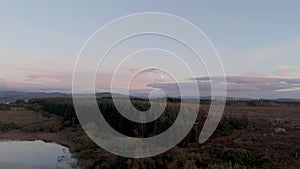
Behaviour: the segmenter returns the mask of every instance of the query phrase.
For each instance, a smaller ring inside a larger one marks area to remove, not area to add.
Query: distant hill
[[[20,99],[21,100],[29,100],[35,98],[46,98],[63,97],[71,97],[71,95],[70,94],[54,92],[54,93],[36,92],[16,92],[13,91],[9,92],[0,92],[0,103],[15,102],[15,101]]]
[[[127,96],[119,93],[118,93],[102,92],[104,93],[96,93],[96,97],[99,98],[111,98],[113,96],[116,98],[124,98]]]
[[[284,98],[283,98],[274,99],[277,101],[284,102],[300,102],[300,99],[296,99]]]
[[[10,102],[8,103],[14,102],[17,100],[29,100],[35,98],[54,98],[61,97],[63,98],[68,97],[72,97],[72,94],[63,93],[55,92],[51,93],[39,92],[20,92],[10,91],[8,92],[0,92],[0,103],[5,103]],[[117,98],[125,98],[125,95],[124,95],[117,93],[104,92],[102,93],[96,93],[96,97],[99,98],[108,98],[112,97],[112,95]],[[88,94],[78,94],[77,96],[87,97],[91,96]]]
[[[42,92],[21,92],[9,91],[7,92],[0,92],[0,103],[5,103],[10,102],[8,103],[14,102],[17,100],[29,100],[35,98],[54,98],[61,97],[63,98],[68,97],[72,97],[72,94],[63,93],[55,92],[50,93]],[[103,93],[96,93],[96,97],[99,98],[110,98],[113,96],[116,98],[124,98],[127,96],[119,93],[101,92]],[[275,99],[266,99],[262,98],[258,100],[262,100],[278,101],[283,102],[300,102],[300,99],[281,98]],[[231,101],[246,101],[257,100],[259,99],[248,98],[228,97],[226,97],[226,100]],[[148,96],[140,95],[136,96],[129,96],[132,98],[148,98]],[[92,96],[89,94],[77,94],[77,96],[87,97]],[[201,99],[205,100],[209,100],[212,98],[209,96],[204,96],[206,97],[201,97]],[[185,99],[191,99],[194,97],[182,97]],[[215,99],[222,98],[220,97],[216,97],[218,98],[213,98]]]

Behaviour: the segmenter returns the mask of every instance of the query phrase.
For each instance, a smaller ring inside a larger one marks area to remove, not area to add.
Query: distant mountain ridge
[[[10,91],[6,92],[0,92],[0,103],[15,102],[17,100],[29,100],[35,98],[46,98],[63,97],[71,97],[71,94],[62,93],[56,92],[51,93],[39,92],[21,92]]]
[[[7,92],[0,92],[0,103],[9,103],[14,102],[17,100],[28,100],[36,98],[56,98],[60,97],[64,98],[68,97],[72,97],[72,94],[63,93],[55,92],[50,93],[42,92],[23,92],[9,91]],[[97,98],[106,98],[114,96],[114,97],[119,98],[125,98],[126,96],[122,94],[116,93],[105,92],[101,93],[97,93],[95,94]],[[77,96],[87,97],[91,95],[89,94],[77,94]]]
[[[118,98],[125,98],[128,96],[118,93],[113,93],[107,92],[103,92],[101,93],[97,93],[95,94],[97,98],[109,98],[113,97]]]
[[[36,98],[55,98],[60,97],[64,98],[68,97],[72,97],[72,94],[56,92],[49,93],[43,92],[26,92],[7,91],[3,92],[0,92],[0,103],[8,103],[14,102],[17,100],[28,100]],[[233,101],[237,101],[258,100],[269,100],[285,102],[300,102],[300,99],[281,98],[275,99],[270,99],[262,98],[258,99],[250,98],[228,97],[227,97],[226,100]],[[118,93],[103,92],[101,93],[97,93],[95,94],[97,98],[110,98],[113,96],[116,98],[126,98],[126,95],[125,95]],[[132,98],[147,98],[147,97],[143,95],[141,96],[129,96]],[[209,96],[204,96],[206,97],[202,97],[199,99],[209,100],[212,98]],[[76,94],[79,96],[86,97],[90,96],[90,94]],[[187,99],[191,99],[191,97],[182,97]]]

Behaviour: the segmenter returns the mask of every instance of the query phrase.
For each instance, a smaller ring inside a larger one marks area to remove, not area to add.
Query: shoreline
[[[69,140],[65,137],[71,134],[67,129],[64,129],[58,132],[31,132],[25,132],[18,129],[14,129],[6,132],[0,132],[0,142],[11,141],[42,141],[46,143],[55,143],[64,147],[68,148],[70,153],[71,153],[71,157],[75,159],[77,167],[81,168],[85,167],[80,165],[82,161],[82,159],[77,156],[75,150],[76,147],[74,142],[70,140]]]

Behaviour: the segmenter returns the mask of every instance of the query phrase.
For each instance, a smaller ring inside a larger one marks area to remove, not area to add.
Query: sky
[[[112,1],[86,1],[72,0],[34,1],[0,0],[0,91],[32,91],[55,92],[71,92],[73,71],[77,56],[85,43],[92,34],[104,25],[117,18],[134,13],[147,12],[160,12],[172,14],[186,19],[202,30],[214,45],[218,52],[223,65],[228,83],[228,95],[238,97],[256,97],[279,98],[283,97],[300,98],[300,24],[299,20],[300,12],[300,2],[296,1],[231,1],[173,1],[169,0],[163,1]],[[110,88],[110,80],[114,70],[113,65],[118,64],[122,58],[137,50],[148,48],[162,48],[173,52],[188,62],[195,68],[199,67],[196,78],[203,95],[209,95],[209,82],[203,66],[190,60],[192,53],[172,40],[163,37],[145,36],[127,40],[110,53],[106,62],[98,72],[96,82],[97,91],[104,91]],[[162,89],[168,92],[168,95],[179,95],[174,91],[175,81],[168,73],[155,70],[142,72],[131,81],[130,88],[133,92],[140,93],[154,89]],[[115,88],[121,91],[126,90],[128,80],[122,78],[140,68],[140,62],[150,63],[154,56],[145,56],[146,60],[132,59],[120,69],[121,73]],[[188,85],[191,78],[182,72],[173,61],[167,57],[158,61],[170,66],[170,71],[178,77],[180,84]],[[82,92],[85,92],[83,83]]]

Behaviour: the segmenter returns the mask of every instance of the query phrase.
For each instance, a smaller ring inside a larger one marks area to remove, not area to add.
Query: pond
[[[72,158],[68,148],[58,144],[54,143],[47,143],[43,141],[0,141],[0,168],[7,169],[79,169],[76,165],[76,159]]]

